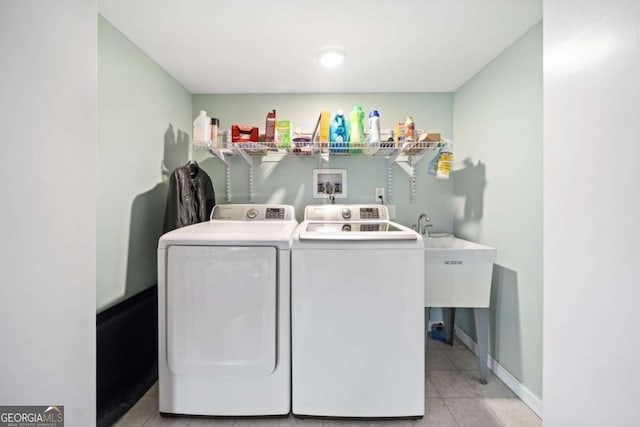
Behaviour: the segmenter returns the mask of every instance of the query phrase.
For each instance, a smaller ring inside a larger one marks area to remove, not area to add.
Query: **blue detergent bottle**
[[[338,110],[336,115],[330,123],[330,152],[335,153],[346,153],[349,139],[349,129],[342,110]]]

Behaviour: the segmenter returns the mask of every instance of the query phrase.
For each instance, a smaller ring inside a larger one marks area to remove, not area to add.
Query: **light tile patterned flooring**
[[[457,426],[462,427],[526,427],[541,426],[542,422],[503,382],[490,372],[487,385],[480,385],[479,380],[478,360],[468,348],[457,339],[452,347],[427,338],[426,363],[425,417],[421,420],[409,421],[352,421],[297,419],[292,416],[281,418],[237,420],[178,417],[161,417],[158,411],[158,389],[157,382],[115,425],[119,427],[167,426],[258,427],[420,427],[424,426],[443,427]]]

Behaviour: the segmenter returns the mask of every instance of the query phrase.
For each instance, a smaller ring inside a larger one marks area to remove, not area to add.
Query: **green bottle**
[[[363,144],[365,140],[364,123],[364,118],[365,114],[361,106],[355,105],[349,116],[350,128],[350,145],[358,145]],[[351,150],[351,153],[357,154],[362,152],[362,150]]]

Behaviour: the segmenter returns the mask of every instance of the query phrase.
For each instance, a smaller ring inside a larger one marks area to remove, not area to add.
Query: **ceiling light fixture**
[[[343,61],[346,56],[345,52],[339,49],[335,48],[329,48],[322,51],[320,55],[320,61],[323,66],[327,68],[334,68],[340,65]]]

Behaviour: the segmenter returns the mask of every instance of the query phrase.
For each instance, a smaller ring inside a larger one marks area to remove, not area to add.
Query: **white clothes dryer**
[[[342,418],[419,418],[424,416],[425,359],[424,338],[424,244],[421,236],[409,228],[389,221],[386,207],[379,205],[320,205],[305,207],[305,219],[295,231],[292,248],[292,412],[297,416],[335,417]]]
[[[290,240],[297,224],[293,207],[280,205],[219,205],[214,207],[210,221],[177,229],[163,235],[159,240],[158,253],[159,407],[160,413],[214,416],[250,416],[285,415],[290,412]]]

